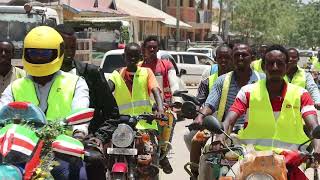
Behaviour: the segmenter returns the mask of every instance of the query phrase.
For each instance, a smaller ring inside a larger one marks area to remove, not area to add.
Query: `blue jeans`
[[[60,165],[55,167],[51,170],[51,174],[54,178],[56,180],[78,180],[76,179],[83,180],[87,180],[87,175],[85,167],[85,163],[82,161],[76,162],[78,163],[73,163],[71,167],[69,162],[59,159],[55,160],[58,161]],[[80,177],[78,178],[73,178],[75,177]],[[72,176],[72,177],[69,178],[69,176]],[[72,175],[76,175],[74,176]]]

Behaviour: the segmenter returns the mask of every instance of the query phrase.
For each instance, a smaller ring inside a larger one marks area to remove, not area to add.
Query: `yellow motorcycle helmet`
[[[64,44],[63,39],[59,33],[54,29],[50,27],[46,26],[40,26],[31,30],[26,36],[24,40],[23,55],[22,60],[24,68],[29,75],[37,77],[41,77],[51,75],[60,70],[64,57]]]

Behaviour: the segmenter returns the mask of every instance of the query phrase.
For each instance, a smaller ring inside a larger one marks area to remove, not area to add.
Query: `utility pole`
[[[218,31],[218,35],[221,35],[221,31],[222,27],[221,29],[222,22],[223,8],[223,0],[219,0],[219,22],[218,27],[219,25]]]
[[[178,49],[178,44],[180,40],[180,21],[179,23],[180,19],[180,1],[182,0],[176,0],[176,47],[175,47],[177,51]]]

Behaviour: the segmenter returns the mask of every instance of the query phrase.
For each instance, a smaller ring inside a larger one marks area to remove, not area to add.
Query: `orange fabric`
[[[134,73],[130,72],[128,72],[126,67],[122,69],[121,68],[120,73],[121,77],[123,78],[131,94],[132,91],[132,89]],[[153,88],[158,88],[160,91],[160,88],[154,74],[153,73],[151,69],[147,68],[148,76],[148,91],[149,95],[150,95]]]

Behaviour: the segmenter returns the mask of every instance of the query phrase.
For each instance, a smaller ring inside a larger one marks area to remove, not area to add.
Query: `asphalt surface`
[[[169,155],[169,161],[170,161],[173,168],[173,173],[171,174],[165,174],[161,171],[160,175],[160,179],[163,180],[187,180],[189,179],[189,175],[185,172],[184,167],[184,166],[189,160],[189,152],[184,142],[183,135],[187,132],[187,128],[185,126],[191,123],[193,121],[189,119],[186,119],[186,120],[178,122],[177,123],[175,127],[172,143],[173,148]],[[196,95],[196,87],[189,87],[188,89],[190,94]]]

